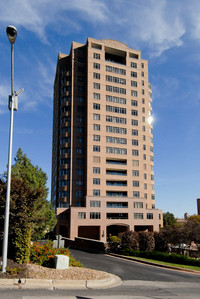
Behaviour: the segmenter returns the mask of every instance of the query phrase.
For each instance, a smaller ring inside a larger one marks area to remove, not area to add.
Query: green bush
[[[54,268],[54,261],[55,255],[61,254],[59,255],[65,255],[69,256],[69,266],[77,267],[81,267],[82,266],[80,262],[76,261],[71,255],[70,257],[70,252],[68,248],[57,248],[59,249],[53,248],[53,244],[52,241],[47,241],[47,243],[41,244],[40,244],[37,242],[34,243],[31,247],[31,253],[30,258],[31,262],[32,262],[39,265],[52,268],[53,266]]]
[[[154,232],[155,246],[155,251],[164,252],[166,252],[168,250],[168,246],[165,235],[164,234],[161,230],[160,232]]]
[[[195,259],[185,256],[177,254],[174,253],[170,254],[164,252],[150,251],[139,251],[131,249],[124,249],[120,251],[122,255],[130,256],[141,257],[156,260],[172,263],[185,265],[198,266],[200,267],[200,260]]]
[[[138,233],[139,243],[139,250],[142,251],[153,251],[155,248],[155,244],[154,233],[152,232],[144,232],[142,231]]]
[[[121,243],[121,248],[123,249],[128,248],[136,250],[139,248],[138,235],[138,233],[137,232],[129,231],[130,232],[125,232],[121,234],[120,233]]]
[[[116,242],[120,244],[121,243],[121,239],[117,236],[111,236],[109,242]]]

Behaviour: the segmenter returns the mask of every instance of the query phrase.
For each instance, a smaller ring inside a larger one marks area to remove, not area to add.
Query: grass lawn
[[[143,261],[152,262],[156,264],[166,265],[167,266],[171,266],[179,268],[187,269],[191,270],[200,271],[200,267],[196,266],[192,266],[188,265],[177,264],[161,261],[155,260],[144,258],[137,257],[131,256],[133,257],[129,256],[129,258],[132,258],[139,261]],[[128,256],[123,256],[126,257]]]

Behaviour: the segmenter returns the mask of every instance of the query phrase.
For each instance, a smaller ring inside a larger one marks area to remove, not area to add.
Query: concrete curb
[[[13,289],[102,289],[115,287],[121,284],[122,280],[117,276],[112,274],[106,273],[110,276],[108,278],[99,280],[57,280],[35,279],[29,279],[23,278],[21,279],[21,283],[18,283],[18,279],[0,279],[0,289],[6,288]]]
[[[169,266],[163,264],[159,264],[147,261],[141,260],[139,260],[135,258],[130,258],[130,257],[117,254],[113,253],[108,253],[106,254],[114,257],[122,258],[128,260],[137,262],[146,264],[159,267],[165,268],[173,270],[177,270],[181,271],[188,272],[196,274],[199,274],[200,276],[200,271],[193,270],[182,268],[177,267]]]

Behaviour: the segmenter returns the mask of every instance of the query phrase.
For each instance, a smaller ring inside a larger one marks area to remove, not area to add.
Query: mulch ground
[[[25,265],[21,265],[17,263],[10,259],[7,259],[7,271],[6,273],[2,273],[2,270],[0,270],[1,271],[0,274],[0,279],[7,278],[5,279],[12,278],[18,278],[23,277],[23,274],[24,276],[26,270],[25,269]],[[1,263],[2,258],[0,256],[0,265]],[[15,272],[15,268],[18,273],[13,273]],[[1,266],[0,269],[2,269]]]

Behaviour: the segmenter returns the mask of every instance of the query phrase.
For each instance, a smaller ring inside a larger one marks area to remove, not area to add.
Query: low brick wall
[[[72,249],[77,249],[86,251],[91,252],[100,253],[104,253],[105,251],[105,243],[97,240],[95,240],[84,238],[78,237],[74,239],[76,240],[66,239],[68,238],[63,238],[65,241],[65,247],[68,247]]]

